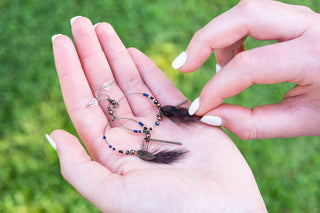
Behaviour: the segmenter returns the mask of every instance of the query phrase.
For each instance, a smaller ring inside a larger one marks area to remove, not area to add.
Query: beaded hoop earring
[[[109,90],[115,81],[108,84],[105,83],[103,87],[99,89],[95,92],[96,99],[99,101],[106,101],[110,102],[107,105],[108,113],[111,117],[111,119],[105,127],[103,133],[103,139],[106,143],[110,149],[120,154],[127,155],[136,155],[144,160],[149,161],[160,163],[170,163],[175,161],[180,158],[180,156],[184,155],[187,151],[183,150],[158,150],[160,149],[152,150],[149,149],[149,142],[152,141],[165,143],[170,144],[179,145],[183,144],[179,142],[169,141],[159,139],[155,139],[151,138],[151,132],[155,127],[159,126],[163,115],[167,117],[185,116],[184,110],[180,110],[179,106],[185,103],[184,102],[176,106],[172,106],[168,105],[162,107],[158,100],[152,96],[146,93],[130,93],[122,97],[117,101],[111,98],[108,94],[104,93],[99,93],[99,91],[103,90]],[[120,106],[121,101],[131,95],[141,95],[151,100],[158,110],[154,124],[152,127],[147,127],[143,122],[136,120],[132,118],[118,117],[117,114],[117,110]],[[108,142],[106,134],[107,129],[115,119],[121,127],[128,131],[132,133],[145,134],[145,137],[140,149],[129,149],[125,150],[116,148],[112,144]],[[129,128],[123,124],[120,120],[129,120],[134,122],[138,124],[142,129],[133,129]]]

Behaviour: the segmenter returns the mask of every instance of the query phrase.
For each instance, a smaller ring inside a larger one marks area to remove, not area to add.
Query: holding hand
[[[56,66],[66,107],[74,126],[91,156],[89,156],[76,138],[62,130],[55,130],[48,139],[56,148],[59,156],[62,175],[78,192],[104,212],[266,212],[265,206],[251,171],[246,162],[239,151],[226,134],[219,128],[213,128],[198,122],[186,126],[164,119],[156,130],[157,134],[172,140],[182,142],[184,148],[189,150],[185,157],[172,164],[157,164],[144,161],[135,156],[124,156],[110,150],[102,137],[104,128],[110,120],[107,107],[103,104],[90,107],[86,107],[93,97],[94,92],[102,86],[104,82],[115,82],[108,94],[117,100],[127,94],[135,92],[143,92],[153,95],[163,105],[169,104],[174,105],[186,99],[156,66],[147,57],[134,48],[126,49],[112,27],[106,23],[100,23],[94,29],[89,19],[82,17],[77,17],[72,24],[72,31],[76,47],[66,35],[53,36],[53,49]],[[141,120],[147,120],[155,111],[154,105],[143,97],[133,97],[129,96],[122,101],[117,112],[121,114]],[[141,137],[131,134],[116,126],[107,129],[109,139],[119,147],[139,147],[141,143]]]
[[[320,30],[319,26],[320,20],[320,15],[305,7],[291,5],[269,0],[243,0],[235,7],[214,19],[194,35],[185,53],[183,53],[173,62],[173,66],[183,72],[190,72],[198,69],[214,50],[217,62],[222,68],[205,86],[199,98],[195,100],[189,109],[189,113],[204,116],[202,122],[214,125],[222,125],[243,139],[307,136],[320,135]],[[282,82],[289,82],[297,84],[294,88],[287,92],[280,103],[256,107],[252,109],[228,104],[222,104],[223,100],[239,93],[254,84],[273,84]],[[268,45],[245,51],[242,45],[247,36],[262,40],[276,40],[280,43]]]

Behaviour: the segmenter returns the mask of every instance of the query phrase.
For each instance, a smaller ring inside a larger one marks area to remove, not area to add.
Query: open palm
[[[90,107],[85,107],[94,98],[94,92],[102,86],[104,82],[116,81],[107,93],[111,98],[118,100],[126,94],[137,92],[145,92],[155,97],[163,105],[174,105],[186,99],[165,76],[147,57],[137,50],[132,48],[126,49],[111,26],[106,23],[101,23],[94,29],[90,21],[83,16],[73,21],[72,30],[76,48],[68,37],[61,35],[56,37],[53,44],[54,57],[65,103],[73,123],[78,133],[91,156],[90,158],[77,139],[73,136],[61,130],[54,131],[51,136],[56,143],[63,176],[81,194],[101,210],[107,212],[251,212],[265,212],[265,206],[251,171],[243,157],[231,140],[220,128],[210,127],[197,122],[186,125],[173,122],[167,118],[163,119],[159,127],[152,132],[152,137],[160,139],[183,142],[182,146],[169,145],[151,142],[151,146],[156,146],[162,149],[168,147],[178,149],[182,148],[189,151],[179,160],[171,164],[160,164],[144,161],[136,156],[124,156],[110,150],[102,138],[103,130],[109,121],[107,103],[102,102],[98,105]],[[138,120],[148,123],[155,119],[156,109],[151,101],[142,96],[134,95],[122,100],[120,106],[117,110],[118,117],[134,117]],[[106,130],[108,138],[113,145],[123,149],[139,148],[143,140],[143,136],[131,134],[120,127],[112,126]]]

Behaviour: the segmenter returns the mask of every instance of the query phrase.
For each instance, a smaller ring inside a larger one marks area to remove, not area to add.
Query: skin
[[[200,96],[200,108],[195,114],[199,116],[208,115],[220,116],[223,120],[223,126],[230,130],[242,139],[254,139],[288,137],[305,136],[320,136],[320,47],[319,43],[320,37],[320,15],[303,6],[290,5],[270,0],[241,0],[238,5],[214,19],[195,34],[187,47],[188,58],[185,64],[179,70],[183,72],[191,72],[199,68],[214,50],[218,64],[222,65],[222,70],[207,82]],[[274,84],[288,81],[297,85],[287,92],[280,103],[260,106],[251,109],[236,105],[222,104],[223,100],[237,94],[254,84]],[[245,51],[241,45],[247,36],[260,40],[277,40],[279,43],[259,47]]]
[[[266,208],[253,175],[244,158],[231,140],[220,128],[208,126],[199,122],[188,125],[176,124],[165,118],[161,122],[160,126],[152,132],[152,137],[164,139],[178,141],[183,143],[182,147],[190,151],[184,158],[170,165],[157,164],[144,161],[135,156],[122,156],[110,150],[102,138],[104,128],[108,121],[106,103],[90,107],[86,107],[93,97],[94,92],[102,86],[103,82],[111,82],[115,78],[115,84],[107,92],[109,96],[115,99],[119,99],[125,94],[136,92],[143,92],[153,95],[162,105],[171,104],[176,104],[186,99],[157,67],[154,63],[139,51],[133,48],[126,49],[110,24],[106,23],[101,23],[94,29],[89,19],[82,17],[75,20],[72,26],[72,30],[75,46],[67,36],[61,35],[56,38],[53,43],[54,58],[66,107],[73,123],[90,156],[86,152],[77,138],[62,130],[55,130],[50,135],[56,143],[63,177],[83,196],[90,201],[103,212],[266,212]],[[147,123],[154,120],[156,113],[154,104],[143,96],[130,96],[122,101],[117,113],[127,117],[133,117],[138,120]],[[128,133],[122,128],[113,125],[107,131],[107,136],[111,144],[123,149],[138,148],[144,137]],[[153,146],[177,148],[171,145],[158,144]]]

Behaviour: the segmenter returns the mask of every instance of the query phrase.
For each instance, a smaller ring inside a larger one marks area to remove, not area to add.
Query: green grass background
[[[0,206],[0,212],[99,212],[94,206],[83,198],[61,177],[57,155],[46,141],[44,135],[57,128],[62,128],[76,135],[64,106],[52,56],[51,36],[59,32],[71,36],[69,19],[77,15],[88,16],[94,23],[106,21],[113,25],[126,46],[133,46],[145,52],[169,77],[186,96],[191,100],[197,97],[204,85],[214,74],[215,65],[214,56],[195,73],[183,74],[171,69],[171,62],[187,45],[193,34],[213,18],[235,5],[237,0],[172,0],[168,1],[148,0],[127,1],[121,0],[102,0],[92,1],[70,0],[41,1],[31,0],[0,0],[0,7]],[[320,185],[320,137],[304,137],[285,139],[242,141],[228,132],[247,160],[254,173],[269,212],[320,212]],[[293,85],[287,84],[277,85],[257,85],[226,101],[250,107],[281,101],[282,95]],[[302,4],[310,7],[315,11],[320,12],[320,0],[289,0],[284,2],[295,4]],[[268,44],[268,42],[260,42],[253,39],[247,39],[246,44],[247,48]]]

